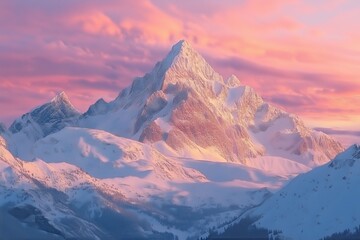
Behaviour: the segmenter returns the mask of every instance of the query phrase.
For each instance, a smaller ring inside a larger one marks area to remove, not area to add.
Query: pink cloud
[[[103,34],[113,36],[120,36],[121,32],[121,31],[118,25],[111,19],[105,14],[101,12],[92,12],[92,13],[84,15],[76,16],[72,17],[70,21],[70,24],[79,24],[84,32],[92,34]]]
[[[0,95],[0,108],[3,113],[0,119],[7,122],[31,108],[48,100],[59,90],[65,90],[77,106],[82,110],[99,98],[111,99],[135,77],[145,73],[170,50],[171,45],[184,37],[208,59],[217,71],[227,76],[234,72],[247,84],[252,86],[270,101],[305,118],[311,125],[352,126],[354,121],[360,120],[360,110],[354,109],[353,103],[359,100],[360,57],[359,10],[359,1],[332,0],[324,4],[308,0],[277,0],[266,4],[261,0],[210,0],[188,1],[163,0],[115,1],[80,0],[60,2],[34,0],[30,1],[13,0],[0,2]],[[24,101],[20,100],[15,97],[20,95]]]

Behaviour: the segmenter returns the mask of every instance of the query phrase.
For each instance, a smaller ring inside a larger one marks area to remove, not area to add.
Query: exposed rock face
[[[161,128],[154,122],[152,122],[145,128],[141,135],[139,140],[146,143],[149,142],[155,142],[163,140],[163,135],[161,131]]]

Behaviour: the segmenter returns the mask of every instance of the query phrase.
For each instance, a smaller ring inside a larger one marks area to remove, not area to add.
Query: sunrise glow
[[[328,127],[342,129],[359,129],[360,113],[360,43],[360,2],[356,0],[347,1],[341,0],[316,1],[308,0],[276,0],[272,1],[252,0],[226,1],[212,0],[182,1],[164,0],[110,1],[24,1],[0,1],[0,97],[1,121],[9,125],[15,118],[50,99],[58,92],[64,90],[78,109],[84,111],[99,98],[112,99],[137,76],[142,76],[151,69],[156,61],[160,61],[178,40],[185,39],[193,45],[219,73],[227,77],[234,73],[244,84],[252,86],[268,101],[302,117],[312,127]]]

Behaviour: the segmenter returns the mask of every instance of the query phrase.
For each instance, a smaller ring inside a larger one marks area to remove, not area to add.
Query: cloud
[[[98,98],[104,97],[110,100],[114,97],[137,76],[141,76],[152,69],[155,63],[163,58],[175,42],[184,38],[190,41],[209,61],[217,71],[226,76],[235,73],[244,83],[253,87],[269,101],[305,118],[314,125],[320,124],[351,126],[360,118],[360,110],[352,105],[360,100],[360,68],[360,35],[358,30],[359,1],[353,0],[348,1],[330,0],[325,4],[308,0],[275,0],[266,4],[261,0],[200,0],[196,1],[152,0],[129,1],[125,0],[77,0],[71,1],[13,0],[0,2],[0,94],[1,98],[0,109],[6,109],[0,117],[6,121],[47,100],[59,89],[65,90],[78,108],[85,109]],[[20,95],[23,100],[17,100]]]
[[[272,96],[268,99],[272,102],[277,104],[281,106],[286,106],[289,108],[298,107],[296,108],[301,108],[305,106],[310,106],[315,104],[315,101],[311,98],[307,96],[300,95],[296,95],[284,94],[279,93],[279,94],[275,96]]]
[[[111,36],[119,36],[121,35],[121,31],[118,25],[115,23],[113,21],[110,17],[105,14],[101,12],[94,12],[85,15],[75,16],[70,20],[71,24],[79,24],[84,32],[96,35],[97,34],[103,34]]]
[[[315,128],[315,130],[321,131],[327,134],[333,134],[346,135],[359,136],[360,138],[360,131],[343,130],[328,128]]]

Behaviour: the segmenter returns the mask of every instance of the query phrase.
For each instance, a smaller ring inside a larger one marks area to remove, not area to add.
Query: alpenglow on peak
[[[71,103],[68,96],[67,95],[64,91],[62,91],[58,93],[57,92],[56,96],[51,99],[51,102],[56,103],[61,103],[59,102],[67,103],[71,104]]]
[[[171,50],[165,58],[161,63],[165,67],[164,70],[172,69],[192,71],[197,74],[201,74],[206,69],[212,72],[216,72],[212,68],[200,54],[185,40],[181,40],[173,46]]]
[[[198,52],[192,48],[192,47],[186,40],[182,40],[172,46],[171,50],[162,61],[158,62],[150,72],[141,77],[135,79],[130,89],[126,90],[123,94],[131,93],[144,95],[144,90],[150,94],[161,89],[165,89],[170,85],[175,85],[179,84],[188,86],[194,89],[199,89],[210,80],[223,82],[222,77],[217,73],[214,70]]]

